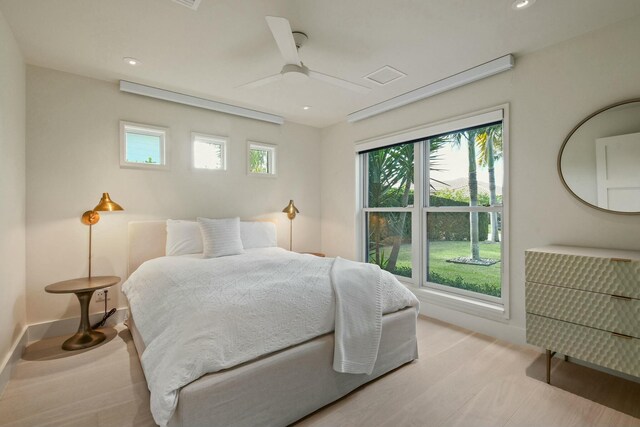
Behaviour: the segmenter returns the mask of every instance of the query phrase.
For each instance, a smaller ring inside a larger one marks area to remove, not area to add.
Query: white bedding
[[[151,393],[151,410],[156,422],[162,426],[166,425],[175,409],[180,388],[206,374],[228,368],[303,342],[333,331],[336,314],[335,296],[330,277],[334,259],[297,254],[279,248],[251,249],[242,255],[207,259],[196,257],[163,257],[145,262],[123,285],[123,291],[127,297],[138,329],[146,347],[140,358]],[[384,314],[406,307],[419,305],[415,296],[390,274],[382,271],[379,300]]]
[[[330,274],[335,297],[335,322],[334,334],[335,340],[333,369],[338,372],[356,374],[372,374],[378,354],[382,325],[382,270],[376,265],[350,261],[338,257],[334,261]]]

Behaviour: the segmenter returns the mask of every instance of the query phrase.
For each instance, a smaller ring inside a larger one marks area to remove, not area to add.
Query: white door
[[[598,206],[606,209],[629,212],[640,212],[640,133],[629,134],[596,139],[596,158],[597,180]]]

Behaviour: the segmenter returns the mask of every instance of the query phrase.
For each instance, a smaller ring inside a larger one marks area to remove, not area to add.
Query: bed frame
[[[334,335],[327,334],[297,345],[220,372],[208,374],[185,386],[180,391],[177,409],[168,425],[174,427],[219,426],[286,426],[338,399],[366,383],[417,358],[416,323],[417,312],[415,308],[408,308],[397,312],[384,315],[382,321],[382,335],[376,363],[372,375],[358,375],[339,373],[333,370]],[[146,260],[164,256],[166,237],[166,221],[129,222],[129,246],[128,269],[129,276]],[[135,325],[134,319],[131,315],[127,323],[131,331],[134,343],[139,355],[143,353],[145,345]]]

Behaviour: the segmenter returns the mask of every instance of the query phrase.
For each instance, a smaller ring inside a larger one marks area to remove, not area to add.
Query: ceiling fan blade
[[[300,66],[301,64],[289,21],[287,19],[280,17],[266,16],[265,18],[283,58],[287,64],[294,64]]]
[[[365,94],[369,93],[371,89],[367,87],[354,83],[335,77],[315,71],[309,70],[308,76],[317,80],[323,81],[358,93]]]
[[[238,86],[238,88],[250,88],[248,89],[259,87],[278,81],[282,79],[282,75],[279,73],[274,75],[273,75],[254,81]]]

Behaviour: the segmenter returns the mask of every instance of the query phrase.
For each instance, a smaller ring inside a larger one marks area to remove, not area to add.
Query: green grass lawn
[[[451,263],[446,260],[458,257],[470,256],[470,243],[466,241],[430,241],[429,246],[429,266],[430,282],[444,284],[496,296],[500,296],[501,280],[501,262],[489,266],[485,266]],[[402,275],[407,275],[411,266],[411,247],[408,243],[401,246],[397,264],[397,268]],[[480,258],[487,258],[501,260],[501,247],[500,243],[480,242]],[[391,247],[384,247],[384,251],[387,256],[391,251]]]

